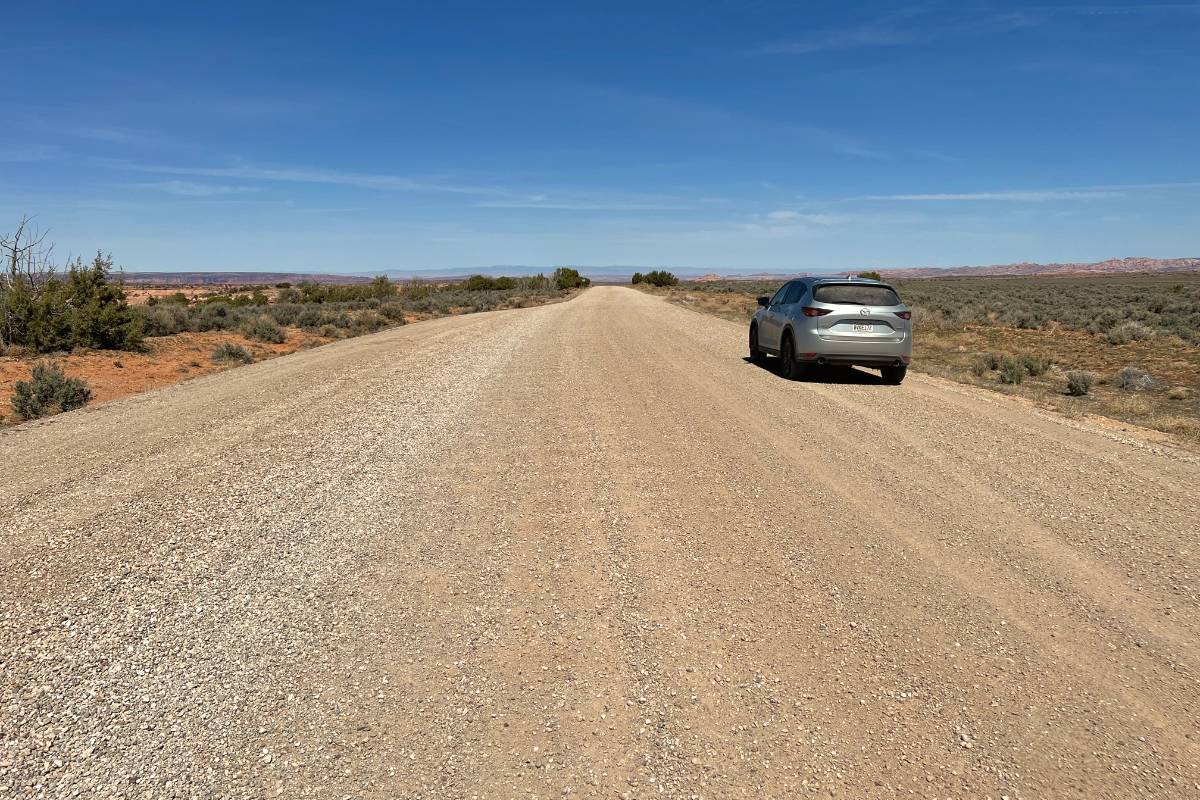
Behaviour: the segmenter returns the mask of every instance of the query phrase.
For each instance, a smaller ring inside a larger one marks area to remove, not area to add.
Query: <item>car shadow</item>
[[[846,366],[826,366],[820,367],[813,365],[804,370],[795,382],[808,383],[849,385],[871,385],[880,386],[887,385],[880,374],[865,368]],[[747,356],[743,356],[743,362],[761,369],[783,379],[780,370],[782,362],[779,358],[768,358],[761,364],[756,364]]]

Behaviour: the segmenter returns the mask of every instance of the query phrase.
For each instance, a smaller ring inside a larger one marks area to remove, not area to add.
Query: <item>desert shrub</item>
[[[1051,367],[1051,362],[1049,358],[1038,356],[1027,355],[1020,358],[1020,362],[1025,371],[1031,376],[1039,376],[1045,373]]]
[[[494,280],[487,276],[477,274],[469,276],[464,283],[464,287],[469,291],[474,291],[491,290],[496,288]]]
[[[189,329],[189,313],[187,308],[181,305],[164,303],[151,307],[142,307],[137,309],[145,335],[152,336],[163,336],[176,334]]]
[[[322,323],[323,313],[321,309],[315,306],[304,306],[297,316],[295,322],[299,326],[306,329],[319,327]]]
[[[1020,326],[1036,323],[1043,327],[1053,323],[1065,328],[1093,333],[1106,339],[1114,327],[1113,339],[1120,343],[1155,333],[1172,333],[1189,342],[1200,343],[1200,276],[1192,272],[1166,275],[1117,275],[1085,276],[957,277],[900,280],[897,287],[909,306],[933,308],[963,324],[1002,325]],[[1130,328],[1121,327],[1134,322]]]
[[[387,327],[387,320],[378,314],[373,312],[365,312],[352,321],[350,329],[352,335],[362,335],[368,333],[372,333]]]
[[[1040,321],[1036,313],[1028,309],[1011,309],[1000,318],[1000,321],[1009,326],[1024,329],[1033,329],[1040,326]]]
[[[286,326],[295,325],[303,307],[297,304],[291,303],[278,303],[268,307],[265,311],[276,323],[282,326]]]
[[[1137,321],[1128,321],[1112,327],[1104,334],[1108,343],[1115,345],[1127,344],[1133,341],[1138,341],[1150,338],[1155,335],[1154,330]]]
[[[379,276],[367,284],[339,285],[324,285],[308,282],[302,283],[296,288],[299,293],[299,302],[310,303],[336,303],[365,300],[369,298],[383,299],[394,296],[397,292],[397,286],[384,276]],[[295,301],[295,296],[289,295],[290,301]]]
[[[544,274],[540,273],[539,274],[520,279],[519,285],[526,290],[538,292],[543,292],[551,289],[551,282]]]
[[[191,330],[202,332],[216,330],[228,330],[238,327],[244,317],[244,313],[235,307],[223,302],[215,302],[201,304],[190,316],[189,326]]]
[[[381,305],[379,310],[381,315],[394,324],[404,324],[406,320],[405,313],[405,309],[402,303],[396,302],[389,302]]]
[[[221,363],[237,363],[248,364],[253,361],[253,357],[245,348],[240,345],[228,342],[223,342],[216,347],[212,352],[211,357],[214,362]]]
[[[48,266],[34,279],[20,273],[0,276],[0,317],[4,330],[0,332],[8,343],[26,346],[38,352],[68,351],[77,347],[101,349],[133,349],[139,346],[144,336],[141,317],[129,306],[122,286],[110,278],[113,265],[111,257],[98,253],[90,265],[78,258],[69,264],[66,276],[59,276]]]
[[[645,282],[645,276],[640,272],[634,272],[631,279],[631,284],[639,284]]]
[[[554,284],[558,289],[563,290],[584,287],[590,285],[590,279],[582,276],[576,269],[567,267],[560,267],[555,269],[551,279]]]
[[[677,277],[668,271],[662,270],[654,270],[642,277],[644,282],[658,287],[673,286],[678,285],[679,281]]]
[[[1181,386],[1170,387],[1166,394],[1168,398],[1172,400],[1184,400],[1189,398],[1193,391],[1187,387]]]
[[[1023,380],[1025,373],[1025,369],[1019,360],[1011,357],[1004,357],[1001,361],[999,368],[998,378],[1001,383],[1010,384],[1020,384]]]
[[[59,364],[48,361],[40,361],[33,367],[30,381],[17,381],[11,403],[16,414],[24,419],[33,419],[75,409],[85,405],[91,400],[92,392],[83,380],[66,376]]]
[[[1067,373],[1067,384],[1066,389],[1067,393],[1073,396],[1083,396],[1088,394],[1095,381],[1095,377],[1092,373],[1085,371],[1075,370]]]
[[[1118,388],[1127,391],[1141,391],[1150,388],[1154,382],[1151,376],[1146,372],[1134,366],[1127,366],[1118,373],[1115,382]]]
[[[986,354],[975,355],[970,364],[970,371],[977,377],[981,377],[987,372],[994,369],[992,356]]]
[[[247,337],[261,341],[275,343],[281,343],[285,341],[285,335],[283,329],[268,316],[262,315],[247,319],[240,328]]]
[[[882,281],[883,279],[880,273],[876,271],[866,271],[857,273],[858,278]]]
[[[913,326],[919,325],[924,328],[941,328],[946,327],[949,321],[946,315],[940,309],[925,307],[911,307]]]
[[[326,325],[332,325],[339,328],[348,329],[353,325],[353,319],[347,311],[335,309],[326,309],[322,311],[321,320],[321,324]]]
[[[146,306],[155,306],[160,304],[169,305],[187,306],[190,302],[186,294],[180,291],[177,291],[173,293],[159,297],[155,296],[150,296],[147,300]]]

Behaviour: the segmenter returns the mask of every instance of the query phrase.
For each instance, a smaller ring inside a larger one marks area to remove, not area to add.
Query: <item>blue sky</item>
[[[725,271],[830,269],[1200,255],[1200,3],[861,3],[685,2],[529,3],[183,4],[32,2],[6,15],[0,107],[0,228],[29,213],[51,231],[60,255],[105,249],[129,270],[292,269],[353,272],[458,270],[494,264],[681,265]]]

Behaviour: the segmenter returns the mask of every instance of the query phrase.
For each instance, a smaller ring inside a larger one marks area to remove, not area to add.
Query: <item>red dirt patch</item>
[[[226,370],[239,365],[213,362],[210,354],[219,343],[228,342],[244,346],[257,361],[323,344],[333,340],[286,328],[286,341],[279,344],[252,341],[237,333],[218,331],[147,338],[145,352],[83,350],[55,356],[35,356],[29,355],[0,357],[0,420],[7,424],[15,423],[10,403],[16,381],[27,379],[34,363],[44,358],[56,360],[69,376],[83,378],[93,391],[92,405],[170,385],[184,380]]]

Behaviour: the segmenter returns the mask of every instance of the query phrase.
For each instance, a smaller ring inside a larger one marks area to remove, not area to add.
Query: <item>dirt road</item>
[[[0,797],[638,798],[947,797],[957,798],[1200,797],[1200,463],[1014,405],[1009,400],[915,375],[899,388],[873,382],[791,383],[744,361],[744,329],[623,288],[598,287],[565,304],[439,320],[332,345],[16,429],[0,436]]]

